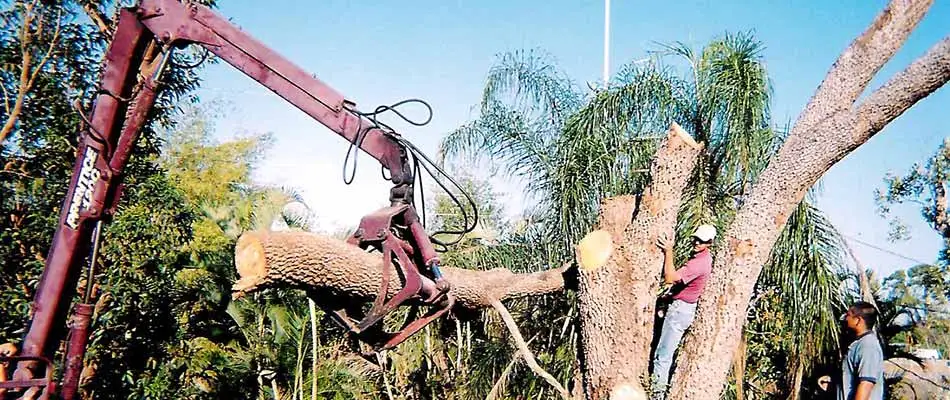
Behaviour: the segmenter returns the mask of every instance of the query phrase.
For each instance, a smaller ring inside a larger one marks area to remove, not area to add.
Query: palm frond
[[[760,284],[775,287],[783,298],[784,313],[788,319],[793,351],[807,351],[809,357],[828,353],[838,342],[838,320],[834,310],[843,308],[844,299],[838,289],[842,282],[842,272],[847,270],[843,239],[821,212],[807,200],[802,202],[792,215],[771,253],[769,261],[764,268]]]
[[[496,165],[501,164],[504,168],[503,173],[509,177],[523,178],[527,182],[535,182],[543,179],[543,175],[551,168],[550,156],[552,140],[542,133],[538,126],[531,123],[522,113],[496,102],[489,105],[478,119],[449,133],[440,144],[439,154],[442,159],[457,157],[467,159],[471,162],[487,159]]]
[[[582,98],[569,78],[562,72],[558,70],[551,55],[538,49],[529,49],[504,53],[498,56],[498,61],[489,71],[481,102],[482,113],[497,103],[508,103],[514,109],[534,120],[539,118],[557,127],[581,105]]]

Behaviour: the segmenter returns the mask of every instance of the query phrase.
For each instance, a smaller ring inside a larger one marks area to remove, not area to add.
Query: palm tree
[[[664,45],[645,63],[632,63],[621,70],[606,86],[584,93],[557,69],[551,57],[537,50],[509,52],[489,71],[478,118],[446,135],[440,149],[443,158],[485,163],[524,185],[526,197],[535,205],[529,212],[535,241],[525,248],[544,249],[545,254],[561,260],[571,259],[571,247],[593,227],[601,198],[640,192],[648,180],[648,166],[662,132],[675,120],[706,145],[685,193],[677,228],[678,237],[684,237],[697,225],[711,222],[722,229],[731,221],[748,188],[783,140],[783,132],[775,128],[770,114],[771,88],[761,56],[762,44],[746,33],[724,35],[696,51],[682,44]],[[813,199],[805,199],[775,249],[764,280],[777,293],[783,317],[796,328],[782,333],[792,342],[800,340],[812,344],[807,351],[793,354],[800,364],[818,350],[835,342],[835,320],[829,310],[837,299],[841,246],[833,228],[813,205]],[[545,308],[550,315],[535,318],[550,321],[568,310]],[[676,248],[679,262],[689,255],[685,241]],[[817,322],[820,328],[812,333],[802,329]],[[685,78],[677,75],[677,64],[686,68]],[[530,257],[522,252],[513,257]]]

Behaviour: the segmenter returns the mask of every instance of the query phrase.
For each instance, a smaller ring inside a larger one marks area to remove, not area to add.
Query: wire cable
[[[842,236],[855,242],[871,248],[891,255],[908,261],[920,264],[930,265],[935,264],[932,262],[927,262],[923,261],[898,253],[894,251],[865,241],[853,236],[847,234],[841,233],[841,237]]]
[[[348,148],[343,167],[343,174],[344,182],[348,185],[354,180],[357,166],[357,155],[353,154],[353,168],[349,178],[347,178],[347,167],[351,154],[356,147],[357,154],[366,135],[371,129],[378,129],[403,147],[407,152],[408,161],[412,168],[413,180],[413,188],[418,184],[423,207],[418,207],[413,197],[413,206],[420,211],[423,227],[426,223],[425,202],[425,195],[423,179],[419,169],[424,169],[444,191],[461,212],[463,220],[463,229],[445,229],[437,231],[429,235],[429,239],[436,245],[440,247],[437,251],[445,252],[449,246],[459,243],[466,234],[474,230],[478,222],[478,213],[477,206],[468,192],[422,151],[411,142],[397,133],[388,125],[378,120],[378,116],[391,111],[404,121],[415,126],[423,126],[431,122],[433,115],[432,107],[421,99],[406,99],[390,105],[381,105],[371,112],[363,112],[350,108],[344,108],[358,117],[357,135]],[[426,107],[429,114],[425,121],[415,121],[401,113],[397,108],[410,103],[419,103]],[[464,197],[472,208],[471,218],[462,202],[448,187],[440,175],[449,181]],[[454,241],[445,242],[434,237],[440,234],[458,235]],[[363,117],[368,118],[370,123],[365,128]],[[382,166],[383,178],[389,180],[385,175],[386,168]]]

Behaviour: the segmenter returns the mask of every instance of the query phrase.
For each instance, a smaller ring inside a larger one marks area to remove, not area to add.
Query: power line
[[[845,234],[840,235],[844,237],[858,243],[866,246],[886,253],[903,259],[912,262],[919,264],[934,264],[931,262],[927,262],[916,259],[896,252],[892,250],[881,247],[867,242],[852,236]]]

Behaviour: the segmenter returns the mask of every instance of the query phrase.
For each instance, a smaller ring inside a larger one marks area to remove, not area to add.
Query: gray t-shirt
[[[842,362],[842,378],[838,391],[838,400],[853,400],[859,383],[864,380],[874,383],[869,400],[884,400],[883,352],[876,335],[871,331],[854,340],[849,346],[848,351]]]

